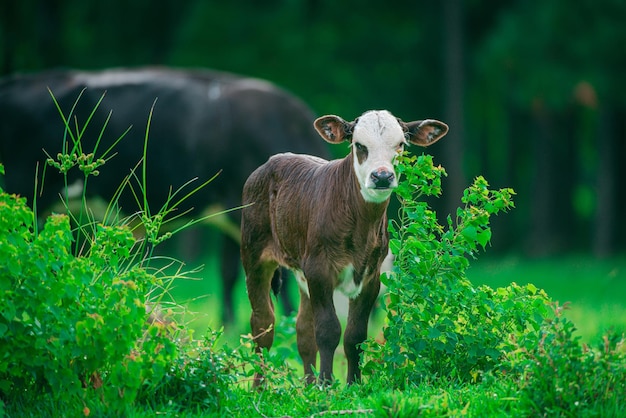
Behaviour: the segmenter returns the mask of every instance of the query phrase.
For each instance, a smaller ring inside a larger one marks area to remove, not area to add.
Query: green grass
[[[467,275],[474,284],[484,284],[494,287],[500,287],[515,282],[521,285],[531,283],[545,290],[550,297],[561,304],[569,302],[569,308],[565,314],[576,326],[584,342],[595,339],[611,328],[618,333],[626,333],[626,256],[617,256],[605,259],[596,259],[586,255],[572,255],[555,258],[531,260],[515,256],[499,258],[489,258],[473,261]]]
[[[503,386],[459,385],[452,383],[443,384],[426,384],[402,391],[394,390],[377,384],[365,385],[321,387],[317,386],[284,388],[257,392],[242,389],[235,397],[224,402],[219,411],[184,411],[174,416],[185,417],[202,417],[209,416],[232,417],[268,417],[272,416],[295,417],[313,417],[336,416],[361,417],[407,417],[482,416],[516,416],[517,397]],[[130,417],[151,417],[157,415],[172,416],[167,409],[161,410],[157,409],[137,410]]]

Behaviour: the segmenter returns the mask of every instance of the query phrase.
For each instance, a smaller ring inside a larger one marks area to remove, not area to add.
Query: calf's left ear
[[[405,123],[403,127],[407,136],[408,141],[413,144],[425,147],[433,144],[447,134],[449,128],[446,124],[440,121],[431,119],[427,119],[422,121],[416,121]]]
[[[339,116],[331,115],[327,115],[317,118],[314,123],[314,126],[323,139],[330,143],[337,144],[346,140],[350,140],[352,135],[352,131],[354,127],[354,122],[347,122]]]

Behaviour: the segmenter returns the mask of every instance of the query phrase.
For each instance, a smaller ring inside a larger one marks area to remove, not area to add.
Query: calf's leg
[[[308,280],[310,299],[314,321],[315,341],[320,354],[320,362],[319,377],[321,382],[329,382],[333,378],[332,373],[334,353],[339,343],[341,335],[341,326],[337,317],[333,300],[333,286],[335,279],[333,273],[324,270],[324,263],[317,262],[313,259],[309,259],[303,269]]]
[[[380,288],[380,281],[376,276],[367,281],[358,297],[350,300],[349,307],[348,320],[344,337],[344,349],[348,363],[348,368],[347,383],[350,384],[360,381],[361,375],[361,371],[359,365],[360,356],[363,350],[360,345],[367,337],[367,330],[370,313],[378,295]]]
[[[300,306],[297,316],[296,327],[298,352],[303,362],[304,374],[309,384],[314,382],[313,368],[316,367],[316,359],[318,350],[315,338],[315,330],[313,313],[311,303],[308,295],[300,288]]]
[[[246,273],[246,284],[248,295],[252,310],[250,322],[253,337],[256,343],[256,351],[260,353],[264,348],[268,350],[271,348],[274,338],[274,326],[275,320],[274,307],[270,295],[272,276],[278,265],[271,263],[263,263],[257,262],[251,265],[244,258],[244,266]],[[260,373],[256,373],[254,380],[254,386],[258,386],[262,383],[263,377]]]

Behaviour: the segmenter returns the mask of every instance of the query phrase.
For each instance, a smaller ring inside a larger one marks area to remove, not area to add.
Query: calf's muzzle
[[[386,189],[391,187],[393,183],[395,178],[395,174],[391,171],[389,171],[383,168],[379,168],[371,173],[370,177],[375,189]]]

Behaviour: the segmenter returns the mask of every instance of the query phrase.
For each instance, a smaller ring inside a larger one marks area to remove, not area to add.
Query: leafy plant
[[[99,394],[107,405],[114,409],[133,401],[138,389],[146,379],[163,372],[166,364],[176,353],[176,346],[160,324],[149,324],[145,303],[149,289],[160,284],[159,279],[149,274],[137,264],[128,265],[136,241],[129,229],[122,227],[99,226],[87,256],[76,257],[71,253],[72,235],[69,219],[66,215],[51,215],[40,233],[35,237],[33,214],[22,199],[2,192],[0,196],[0,258],[7,261],[0,266],[0,344],[3,348],[0,361],[0,392],[4,398],[16,401],[23,397],[34,399],[49,395],[53,401],[65,407],[80,405],[91,392]]]
[[[165,404],[171,409],[179,411],[198,410],[205,411],[219,411],[227,404],[236,402],[236,397],[242,395],[237,393],[237,388],[249,389],[252,383],[254,372],[262,369],[266,377],[266,385],[276,393],[282,393],[304,387],[304,381],[297,377],[294,370],[286,363],[286,356],[294,354],[283,351],[264,352],[262,356],[253,350],[253,338],[250,334],[242,336],[239,345],[234,348],[222,343],[223,329],[218,331],[209,330],[203,340],[187,341],[162,377],[143,387],[139,397],[141,403],[157,408]]]
[[[575,325],[562,315],[567,305],[560,306],[556,303],[552,305],[553,316],[545,320],[540,329],[513,339],[513,349],[507,352],[501,366],[516,377],[515,384],[527,409],[538,415],[571,415],[578,416],[586,411],[599,416],[614,416],[620,409],[620,403],[626,396],[626,383],[623,378],[626,372],[626,342],[623,336],[607,333],[597,347],[590,347],[580,342],[580,337],[575,335]]]
[[[187,341],[178,356],[172,359],[167,370],[149,385],[143,386],[139,396],[139,402],[158,407],[162,403],[169,403],[170,407],[174,407],[179,410],[192,409],[215,410],[219,409],[222,403],[232,395],[231,386],[235,383],[237,374],[236,370],[237,364],[236,357],[231,354],[228,349],[221,349],[216,346],[222,332],[209,331],[203,340],[195,341]]]
[[[539,328],[545,312],[546,295],[531,285],[522,287],[515,284],[494,290],[486,286],[475,287],[467,280],[465,272],[469,265],[469,259],[488,246],[491,236],[489,222],[490,216],[513,208],[512,197],[514,193],[511,189],[491,190],[485,179],[479,176],[465,191],[454,221],[448,215],[445,227],[438,222],[436,214],[425,202],[419,200],[424,196],[438,196],[441,192],[441,176],[446,174],[442,167],[433,165],[431,155],[402,157],[399,172],[407,178],[396,190],[402,204],[399,221],[390,223],[390,247],[395,257],[395,271],[383,275],[382,280],[388,289],[386,309],[387,313],[383,343],[370,340],[366,343],[365,373],[385,376],[394,386],[401,387],[427,379],[444,377],[476,382],[482,373],[493,368],[510,347],[509,334],[522,335],[529,328]]]

